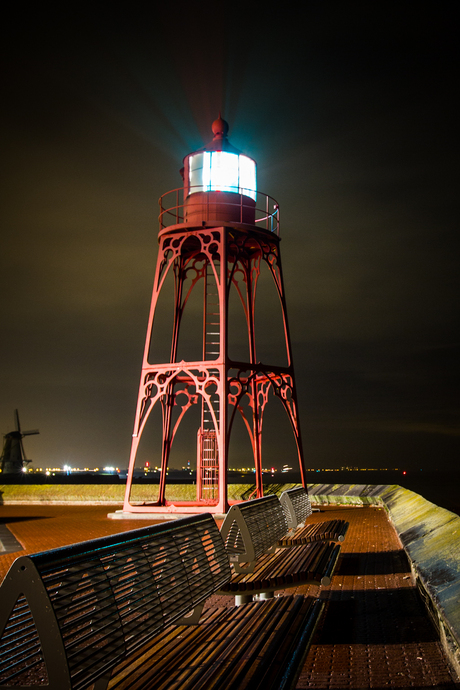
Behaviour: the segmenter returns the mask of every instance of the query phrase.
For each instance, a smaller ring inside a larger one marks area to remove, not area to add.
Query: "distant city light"
[[[67,464],[61,467],[49,467],[43,468],[23,467],[21,472],[58,476],[64,474],[87,474],[96,475],[101,472],[108,473],[120,473],[120,468],[113,466],[104,466],[103,468],[73,467]],[[371,467],[361,468],[354,466],[343,466],[334,468],[306,468],[306,472],[398,472],[405,476],[407,475],[407,471],[399,468],[373,468]],[[285,473],[293,471],[293,468],[286,464],[280,469],[273,467],[262,467],[262,473],[276,473],[281,472]],[[145,462],[143,466],[139,469],[146,474],[153,475],[162,471],[160,466],[151,466],[150,462]],[[255,472],[255,467],[234,467],[228,469],[232,472],[237,472],[245,474]],[[192,474],[197,471],[189,465],[181,468],[168,468],[174,472],[181,471]]]

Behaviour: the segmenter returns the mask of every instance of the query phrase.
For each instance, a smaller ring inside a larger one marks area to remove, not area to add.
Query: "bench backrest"
[[[288,529],[286,518],[279,500],[276,495],[271,495],[261,498],[234,505],[229,509],[221,528],[221,533],[230,561],[234,566],[237,573],[242,571],[237,567],[239,563],[247,563],[248,567],[243,570],[243,572],[251,571],[255,560],[263,554],[272,552],[276,547],[280,539],[287,533]]]
[[[75,689],[86,687],[109,671],[126,654],[139,647],[168,625],[177,621],[200,604],[230,579],[231,572],[221,536],[211,515],[205,514],[140,529],[17,559],[11,567],[0,589],[0,662],[16,654],[18,666],[10,671],[16,673],[29,662],[20,660],[36,647],[46,662],[50,686]],[[8,650],[10,636],[25,627],[35,628],[35,639],[30,631],[23,651],[12,636],[13,646]],[[6,682],[2,673],[0,683]]]
[[[281,494],[280,501],[284,511],[289,529],[294,530],[299,526],[304,524],[308,516],[312,514],[312,511],[309,497],[307,491],[302,487],[295,487],[297,488],[289,489]]]

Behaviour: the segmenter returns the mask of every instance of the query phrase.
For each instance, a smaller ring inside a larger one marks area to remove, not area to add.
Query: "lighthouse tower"
[[[292,358],[280,255],[279,208],[275,200],[256,189],[256,162],[232,146],[228,140],[228,125],[220,116],[212,125],[213,139],[207,146],[184,157],[183,187],[163,195],[160,200],[159,247],[137,405],[123,512],[138,513],[191,513],[202,512],[223,513],[228,510],[227,479],[229,444],[236,415],[241,415],[249,437],[253,455],[257,498],[263,495],[262,472],[262,438],[264,411],[273,395],[279,399],[289,420],[295,442],[302,482],[305,486],[305,474]],[[197,431],[196,500],[186,502],[168,501],[167,482],[171,448],[180,426],[192,406],[198,406],[201,421]],[[263,263],[267,268],[280,302],[286,365],[280,366],[258,361],[255,331],[256,289]],[[134,470],[140,443],[151,413],[157,407],[161,408],[161,447],[159,488],[154,500],[138,502],[132,496]],[[168,276],[174,285],[173,311],[167,361],[154,361],[155,320],[160,316],[158,304]],[[243,361],[232,360],[229,355],[229,298],[234,290],[237,294],[244,312],[247,358]],[[184,316],[197,290],[200,296],[201,314],[193,316],[202,330],[199,358],[184,359],[178,343],[184,335]]]

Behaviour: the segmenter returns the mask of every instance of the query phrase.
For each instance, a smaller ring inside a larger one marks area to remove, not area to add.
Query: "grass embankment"
[[[6,504],[35,503],[39,504],[50,503],[63,503],[122,504],[124,499],[125,485],[76,485],[44,485],[0,485],[0,503]],[[171,485],[167,487],[167,499],[173,501],[183,501],[196,500],[196,485]],[[152,484],[134,484],[132,488],[131,501],[156,501],[158,496],[158,485]],[[235,484],[228,486],[228,496],[230,500],[241,500],[243,494],[254,486],[249,484]],[[290,484],[282,488],[289,488],[294,485]]]

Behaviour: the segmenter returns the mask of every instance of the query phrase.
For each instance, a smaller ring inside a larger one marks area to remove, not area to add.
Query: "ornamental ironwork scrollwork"
[[[180,257],[183,259],[189,255],[196,258],[196,255],[203,254],[212,265],[220,261],[220,247],[221,239],[219,231],[204,232],[184,233],[178,235],[162,237],[160,247],[160,253],[163,257],[159,265],[158,275],[156,285],[156,290],[159,291],[166,275],[174,264],[180,264]],[[220,281],[215,265],[214,270],[216,276],[216,280]]]
[[[153,407],[160,401],[164,404],[168,404],[172,407],[177,406],[182,408],[174,429],[173,435],[186,411],[193,405],[198,403],[200,398],[204,399],[210,410],[216,431],[220,430],[216,412],[212,403],[211,396],[216,394],[220,386],[220,379],[218,369],[211,372],[206,369],[191,370],[191,369],[178,368],[165,371],[151,371],[144,378],[144,394],[142,400],[139,419],[139,432],[142,430]],[[177,400],[180,395],[186,395],[188,401],[183,405],[178,405]],[[209,391],[212,386],[213,391]]]

